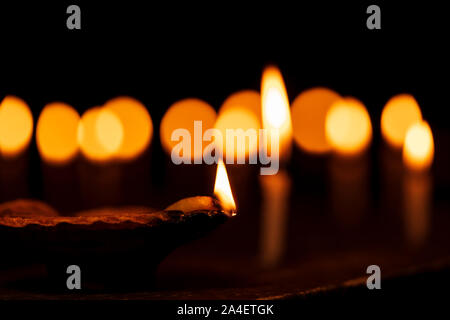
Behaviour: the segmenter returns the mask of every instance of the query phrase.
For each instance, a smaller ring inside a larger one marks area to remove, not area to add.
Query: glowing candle
[[[12,158],[17,156],[24,152],[28,145],[31,139],[33,131],[33,118],[30,110],[27,104],[22,99],[12,96],[7,96],[0,102],[0,152],[3,158]]]
[[[331,194],[331,199],[334,211],[345,224],[355,224],[368,207],[369,183],[368,164],[365,152],[370,144],[372,136],[372,127],[370,117],[365,107],[359,100],[352,98],[343,98],[333,103],[326,116],[325,133],[328,141],[333,151],[333,156],[330,162]]]
[[[28,155],[27,151],[33,132],[33,119],[32,114],[27,104],[20,98],[13,96],[6,96],[0,103],[0,198],[7,200],[27,196],[28,188],[26,179],[28,168]]]
[[[432,158],[432,152],[425,156],[420,154],[420,130],[414,130],[410,134],[408,145],[406,145],[406,138],[411,127],[422,122],[422,113],[416,100],[411,94],[399,94],[389,99],[383,109],[380,124],[384,143],[381,147],[382,167],[381,173],[382,181],[381,192],[382,204],[382,211],[391,216],[403,213],[408,242],[414,246],[420,244],[425,238],[428,227],[428,220],[429,204],[428,197],[431,187],[429,173],[417,174],[411,174],[412,168],[416,166],[420,167],[430,162]],[[410,168],[405,171],[405,166]]]
[[[209,104],[199,99],[191,98],[181,100],[171,105],[164,115],[161,122],[160,131],[161,144],[166,152],[171,155],[175,147],[181,142],[172,137],[176,129],[183,129],[188,131],[191,139],[188,150],[183,150],[183,152],[189,152],[189,158],[195,163],[201,164],[205,145],[201,142],[203,137],[202,133],[208,129],[213,128],[216,118],[216,112]],[[196,121],[200,122],[202,131],[199,136],[196,131],[195,124]]]
[[[431,212],[431,201],[432,185],[431,176],[429,170],[432,164],[434,156],[434,145],[432,132],[429,125],[424,121],[420,121],[410,126],[406,132],[403,148],[403,161],[405,168],[403,183],[403,202],[405,219],[406,235],[408,242],[413,246],[420,246],[426,239],[429,229],[429,223]]]
[[[120,185],[122,194],[129,204],[139,203],[143,204],[147,203],[155,205],[155,198],[158,198],[151,186],[151,167],[153,167],[150,146],[152,142],[153,132],[153,125],[151,116],[145,105],[136,99],[128,96],[121,96],[108,100],[103,106],[104,108],[112,111],[119,119],[123,128],[123,137],[122,142],[115,155],[120,171],[127,172],[121,176]]]
[[[163,193],[167,196],[177,195],[182,197],[194,194],[204,194],[209,192],[208,187],[213,181],[214,177],[214,167],[204,163],[203,158],[203,153],[208,143],[203,143],[203,134],[209,129],[213,129],[216,119],[216,112],[213,107],[206,102],[196,98],[187,98],[176,102],[170,106],[163,116],[160,127],[160,138],[163,149],[167,155],[165,161],[162,165],[166,166],[166,176],[163,181],[166,192]],[[174,157],[181,161],[179,162],[173,162]],[[165,201],[172,201],[176,199],[170,198]],[[180,132],[185,135],[176,135]],[[183,179],[179,179],[182,175]]]
[[[112,160],[121,146],[123,135],[123,127],[121,122],[114,112],[104,108],[96,107],[85,112],[82,117],[79,124],[77,134],[81,152],[86,158],[92,161],[101,163],[110,160]]]
[[[244,109],[250,112],[257,118],[259,123],[263,122],[262,121],[261,112],[261,98],[260,93],[254,90],[242,90],[229,95],[226,99],[221,106],[219,112],[219,117],[222,113],[232,109]]]
[[[369,115],[363,104],[359,101],[353,98],[343,98],[335,102],[327,113],[325,129],[327,139],[334,151],[343,156],[351,157],[359,155],[365,151],[371,141],[372,135],[372,128]]]
[[[36,141],[39,152],[44,161],[56,165],[62,165],[67,163],[74,159],[79,150],[77,138],[77,131],[80,118],[76,110],[64,103],[55,102],[45,106],[40,115],[37,123],[36,134]]]
[[[152,139],[153,131],[153,125],[151,117],[144,105],[136,99],[129,97],[117,97],[106,102],[104,108],[112,111],[120,120],[123,130],[123,138],[119,148],[118,148],[116,157],[122,160],[132,160],[142,154],[149,145]]]
[[[222,149],[223,157],[229,159],[227,158],[233,159],[234,163],[237,163],[237,159],[241,158],[241,159],[245,160],[250,157],[257,155],[258,149],[258,132],[260,125],[256,116],[251,112],[245,109],[234,108],[225,111],[220,114],[215,124],[215,128],[219,130],[224,138]],[[227,130],[235,130],[236,135],[230,139],[231,136],[227,134]],[[239,140],[243,140],[244,144],[238,144]],[[249,136],[245,134],[249,132]]]
[[[403,157],[405,165],[411,170],[420,172],[427,171],[431,165],[434,157],[434,144],[431,130],[427,122],[423,121],[410,126],[406,134],[403,150]]]
[[[80,167],[80,176],[82,195],[85,205],[92,207],[116,204],[121,202],[120,182],[121,176],[120,168],[116,160],[123,140],[123,125],[119,118],[112,110],[102,107],[96,107],[88,110],[81,117],[77,132],[77,136],[81,153],[83,156]]]
[[[261,263],[264,268],[272,268],[277,266],[283,258],[285,249],[286,229],[287,217],[289,208],[288,204],[290,193],[290,180],[289,176],[283,167],[277,174],[268,176],[261,176],[261,184],[263,200],[262,205],[261,259]],[[279,143],[279,155],[280,163],[285,163],[290,159],[292,144],[292,129],[290,109],[287,94],[282,76],[280,72],[277,68],[270,66],[264,70],[262,78],[261,89],[262,120],[264,129],[274,129],[278,131]],[[275,137],[270,137],[271,144]],[[270,151],[270,144],[268,146]]]
[[[292,115],[293,135],[296,145],[306,152],[314,154],[323,154],[331,151],[331,147],[326,137],[325,128],[326,115],[332,104],[342,98],[339,94],[327,88],[318,87],[306,90],[297,96],[292,103]]]
[[[79,191],[75,164],[79,149],[77,138],[77,131],[80,118],[76,110],[67,104],[59,102],[55,102],[46,105],[39,116],[36,128],[36,142],[40,155],[43,160],[42,165],[45,198],[53,206],[62,212],[69,212],[79,210]]]
[[[288,98],[283,78],[279,69],[273,66],[269,66],[263,71],[261,86],[262,116],[263,128],[269,130],[274,129],[278,131],[279,139],[279,150],[280,160],[286,161],[290,158],[292,146],[292,129],[291,116]]]
[[[383,109],[381,117],[381,131],[384,138],[391,146],[397,149],[402,149],[407,131],[411,125],[422,120],[422,116],[420,108],[414,97],[408,94],[401,94],[393,97],[388,101]]]

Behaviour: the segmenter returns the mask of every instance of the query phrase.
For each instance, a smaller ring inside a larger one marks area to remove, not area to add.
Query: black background
[[[446,102],[435,103],[437,96],[445,95],[446,44],[445,16],[443,7],[408,3],[381,3],[382,17],[382,30],[367,30],[366,25],[366,7],[373,2],[348,3],[318,2],[310,4],[283,2],[251,5],[232,1],[222,2],[169,3],[154,5],[135,2],[78,2],[82,12],[82,30],[67,30],[66,25],[66,7],[73,2],[42,2],[29,4],[20,1],[0,6],[1,66],[0,95],[16,94],[26,99],[37,116],[45,103],[56,100],[62,100],[72,104],[81,112],[116,95],[129,94],[143,101],[148,107],[156,123],[170,104],[179,99],[192,96],[204,99],[217,108],[230,93],[245,88],[259,89],[260,76],[263,66],[268,63],[277,63],[284,75],[291,100],[301,91],[311,86],[324,85],[334,89],[344,95],[354,95],[366,103],[375,121],[387,99],[397,92],[408,92],[414,94],[424,110],[425,117],[438,123],[445,122],[438,112]]]

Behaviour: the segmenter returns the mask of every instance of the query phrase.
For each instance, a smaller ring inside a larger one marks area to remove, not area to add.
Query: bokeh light
[[[224,141],[223,152],[224,158],[231,149],[235,159],[239,156],[245,157],[258,153],[258,131],[260,127],[260,122],[254,113],[247,109],[243,108],[229,108],[219,114],[215,126],[222,134]],[[235,131],[237,138],[227,139],[227,129],[238,130],[242,131]],[[238,140],[245,142],[245,150],[238,150]],[[257,138],[251,140],[250,136]],[[248,130],[249,135],[245,136]]]
[[[84,156],[90,160],[98,162],[110,160],[116,155],[120,147],[123,136],[123,129],[119,118],[110,110],[104,108],[96,107],[86,111],[81,118],[79,123],[77,135],[81,151]]]
[[[97,118],[96,122],[96,126],[97,136],[100,143],[109,153],[117,155],[121,147],[122,142],[123,138],[123,129],[122,124],[118,116],[112,111],[103,107],[99,112]]]
[[[193,98],[187,98],[179,101],[170,106],[162,119],[160,127],[160,136],[162,145],[165,151],[170,155],[173,147],[179,143],[179,141],[171,141],[172,133],[177,129],[185,129],[190,133],[192,141],[191,146],[191,159],[202,159],[203,149],[208,145],[204,142],[202,150],[194,150],[194,121],[202,121],[202,132],[214,127],[216,119],[216,112],[209,104],[199,99]]]
[[[344,155],[355,155],[360,153],[366,149],[371,141],[372,135],[372,127],[370,117],[364,105],[358,100],[354,98],[343,98],[333,103],[326,116],[325,130],[327,139],[334,151]]]
[[[7,158],[17,156],[26,149],[31,139],[33,131],[33,116],[27,104],[20,98],[13,96],[7,96],[0,102],[0,151],[1,155]]]
[[[37,123],[36,132],[36,141],[39,152],[41,156],[45,161],[56,164],[60,164],[67,163],[75,157],[79,149],[77,138],[77,130],[80,118],[76,110],[67,104],[58,102],[54,102],[45,106],[40,115]]]
[[[393,97],[388,101],[383,109],[381,117],[381,127],[382,135],[389,144],[396,148],[401,148],[403,145],[406,133],[409,127],[413,124],[422,120],[422,116],[420,108],[414,97],[408,94],[401,94]]]
[[[427,122],[423,121],[413,124],[407,131],[403,150],[403,157],[405,165],[411,169],[416,170],[425,170],[431,166],[434,156],[434,143],[431,129]]]
[[[229,111],[231,109],[245,109],[253,113],[261,124],[262,120],[261,117],[261,97],[258,91],[252,90],[242,90],[232,94],[224,101],[219,110],[219,117],[221,113]]]
[[[339,94],[332,90],[326,88],[318,87],[304,91],[298,95],[292,104],[291,113],[292,117],[293,135],[295,143],[302,149],[307,152],[318,154],[326,153],[332,149],[325,135],[325,125],[326,115],[332,104],[341,98]]]
[[[153,126],[151,116],[143,104],[134,98],[128,97],[117,97],[105,103],[104,108],[112,110],[121,121],[123,128],[123,140],[121,145],[117,152],[117,157],[121,159],[128,160],[135,158],[141,154],[149,145],[151,141],[153,133]]]

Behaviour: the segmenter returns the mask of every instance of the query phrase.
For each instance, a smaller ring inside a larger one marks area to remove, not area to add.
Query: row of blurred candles
[[[225,134],[226,129],[279,129],[281,170],[275,176],[261,176],[259,180],[262,192],[261,215],[262,236],[261,241],[262,263],[266,266],[274,266],[281,258],[283,253],[291,180],[286,168],[291,155],[292,141],[306,154],[317,155],[333,154],[331,161],[332,198],[338,211],[367,210],[367,203],[357,204],[364,201],[367,191],[363,186],[368,178],[365,155],[373,136],[372,121],[364,104],[356,98],[342,96],[331,89],[319,87],[302,91],[290,105],[281,72],[275,67],[271,65],[264,70],[261,85],[261,93],[253,90],[244,90],[230,95],[221,106],[218,113],[207,102],[194,98],[180,100],[168,108],[161,121],[159,129],[161,144],[168,155],[179,142],[171,139],[174,129],[184,128],[194,136],[194,121],[202,121],[202,130],[216,128]],[[38,117],[36,128],[36,143],[41,157],[47,165],[59,167],[68,165],[79,155],[99,168],[108,163],[127,163],[135,160],[148,149],[153,137],[153,123],[148,109],[139,101],[130,97],[119,97],[108,101],[102,106],[91,108],[80,117],[76,110],[66,103],[56,102],[46,105]],[[415,98],[408,94],[400,94],[388,100],[381,114],[381,133],[392,154],[401,158],[401,171],[406,173],[403,179],[391,174],[388,167],[386,189],[388,194],[399,195],[396,187],[400,182],[403,191],[400,195],[404,200],[404,209],[409,219],[410,236],[413,242],[421,242],[426,235],[431,193],[429,169],[434,158],[434,145],[432,132],[427,122],[423,121],[421,109]],[[34,124],[32,115],[25,101],[13,96],[6,96],[0,104],[0,150],[2,157],[11,162],[24,152],[32,139]],[[258,142],[246,138],[245,150],[238,150],[236,144],[232,146],[235,157],[242,151],[247,158],[258,151]],[[205,147],[198,149],[191,145],[191,159],[201,158]],[[224,159],[230,148],[225,141],[222,147]]]
[[[173,104],[164,115],[160,127],[160,139],[165,150],[170,154],[173,147],[180,141],[172,141],[171,136],[174,129],[185,128],[194,135],[194,121],[202,121],[202,129],[217,128],[225,134],[225,129],[257,130],[261,127],[280,129],[280,158],[288,157],[291,138],[305,153],[322,154],[332,151],[346,157],[353,157],[365,152],[372,138],[372,128],[370,116],[362,102],[352,97],[341,97],[338,93],[326,88],[314,88],[304,91],[294,99],[290,108],[281,74],[272,66],[265,70],[262,83],[262,105],[260,95],[257,91],[245,90],[231,95],[222,105],[217,116],[213,107],[198,98],[184,99]],[[144,105],[136,99],[129,97],[119,97],[106,102],[103,106],[89,109],[80,117],[76,110],[66,103],[56,102],[46,105],[39,116],[36,127],[36,141],[41,157],[48,163],[61,165],[71,161],[79,152],[89,160],[99,163],[117,160],[130,161],[146,150],[152,140],[153,130],[152,118]],[[432,134],[429,125],[423,120],[419,105],[411,95],[401,94],[390,99],[384,107],[381,117],[382,135],[393,149],[403,149],[404,164],[411,169],[427,169],[432,162],[434,150]],[[13,158],[25,150],[33,135],[33,117],[26,103],[18,97],[6,96],[0,104],[0,151],[3,158]],[[245,152],[246,156],[258,151],[258,142],[247,139]],[[196,149],[191,145],[192,159],[202,157],[203,149]],[[227,141],[223,146],[224,157],[227,152]],[[240,152],[234,143],[234,156]]]

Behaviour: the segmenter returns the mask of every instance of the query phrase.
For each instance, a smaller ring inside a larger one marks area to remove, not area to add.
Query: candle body
[[[285,252],[286,242],[286,230],[288,218],[288,207],[290,192],[291,181],[288,173],[284,170],[280,170],[278,174],[270,176],[262,176],[260,177],[263,198],[262,207],[261,245],[261,264],[263,268],[272,268],[277,266],[281,261]]]
[[[359,225],[362,218],[370,208],[370,189],[369,160],[366,153],[353,157],[349,157],[338,155],[333,155],[329,162],[330,178],[330,201],[333,213],[344,227],[353,227]]]
[[[417,248],[424,244],[427,238],[430,229],[431,209],[432,200],[431,202],[432,186],[431,176],[428,171],[422,172],[414,172],[406,171],[403,178],[403,208],[405,232],[405,236],[408,244],[412,247]]]

